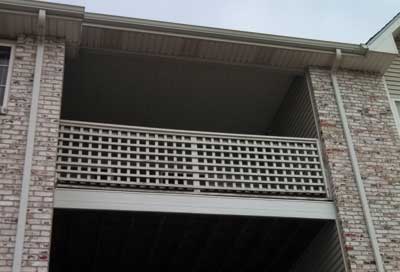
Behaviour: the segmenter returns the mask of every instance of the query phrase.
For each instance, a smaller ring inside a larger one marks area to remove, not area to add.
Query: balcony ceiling
[[[251,217],[156,213],[57,210],[55,210],[50,266],[50,272],[77,271],[180,271],[244,271],[288,271],[310,242],[327,221],[290,219],[259,218]]]
[[[173,60],[168,58],[102,53],[98,51],[82,50],[79,61],[67,63],[66,68],[62,117],[66,119],[153,127],[237,133],[266,134],[270,124],[295,75],[289,72],[281,72],[258,68],[189,61]]]

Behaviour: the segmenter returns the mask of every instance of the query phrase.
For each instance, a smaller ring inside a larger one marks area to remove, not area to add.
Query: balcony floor
[[[126,271],[141,268],[137,271],[288,271],[310,242],[325,224],[332,222],[324,220],[305,220],[282,218],[264,218],[254,217],[159,213],[71,210],[55,209],[50,268],[50,272],[77,271]]]

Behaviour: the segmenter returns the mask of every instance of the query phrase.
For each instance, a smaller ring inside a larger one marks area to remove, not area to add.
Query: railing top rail
[[[145,133],[162,133],[176,135],[176,134],[188,136],[214,137],[225,138],[232,138],[244,140],[257,140],[264,141],[268,140],[273,141],[289,141],[305,143],[316,143],[318,139],[312,138],[299,138],[295,137],[275,136],[245,134],[226,133],[212,132],[203,131],[185,130],[170,129],[149,127],[133,126],[114,124],[93,122],[79,121],[62,119],[60,122],[61,125],[69,125],[85,127],[92,128],[96,128],[115,129],[129,131],[142,131]]]

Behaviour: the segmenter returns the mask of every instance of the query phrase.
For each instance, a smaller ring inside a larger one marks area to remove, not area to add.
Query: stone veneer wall
[[[50,245],[55,177],[55,169],[57,142],[62,90],[65,48],[63,41],[53,41],[47,40],[45,44],[38,113],[37,126],[33,158],[32,175],[30,186],[28,209],[24,248],[22,271],[47,271]],[[0,271],[11,271],[14,251],[19,202],[28,126],[37,44],[33,38],[22,36],[16,42],[16,48],[8,104],[8,112],[4,115],[0,115]]]
[[[352,71],[338,71],[338,81],[341,91],[344,105],[359,162],[360,169],[377,234],[378,241],[383,258],[386,271],[400,271],[400,139],[396,130],[393,116],[390,107],[382,76],[375,74]],[[357,190],[335,98],[329,70],[318,68],[310,68],[309,73],[314,99],[316,106],[322,141],[328,166],[329,175],[332,185],[333,195],[337,208],[337,212],[348,263],[352,272],[358,271],[362,272],[376,271],[373,255]]]

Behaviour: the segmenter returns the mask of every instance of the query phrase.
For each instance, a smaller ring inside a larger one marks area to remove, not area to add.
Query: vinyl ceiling
[[[108,52],[88,50],[81,50],[79,58],[67,62],[64,83],[62,118],[75,120],[177,129],[256,134],[266,134],[273,119],[295,75],[289,72],[279,72],[259,68],[200,62],[176,60],[168,58],[153,57],[127,54],[112,54]]]

